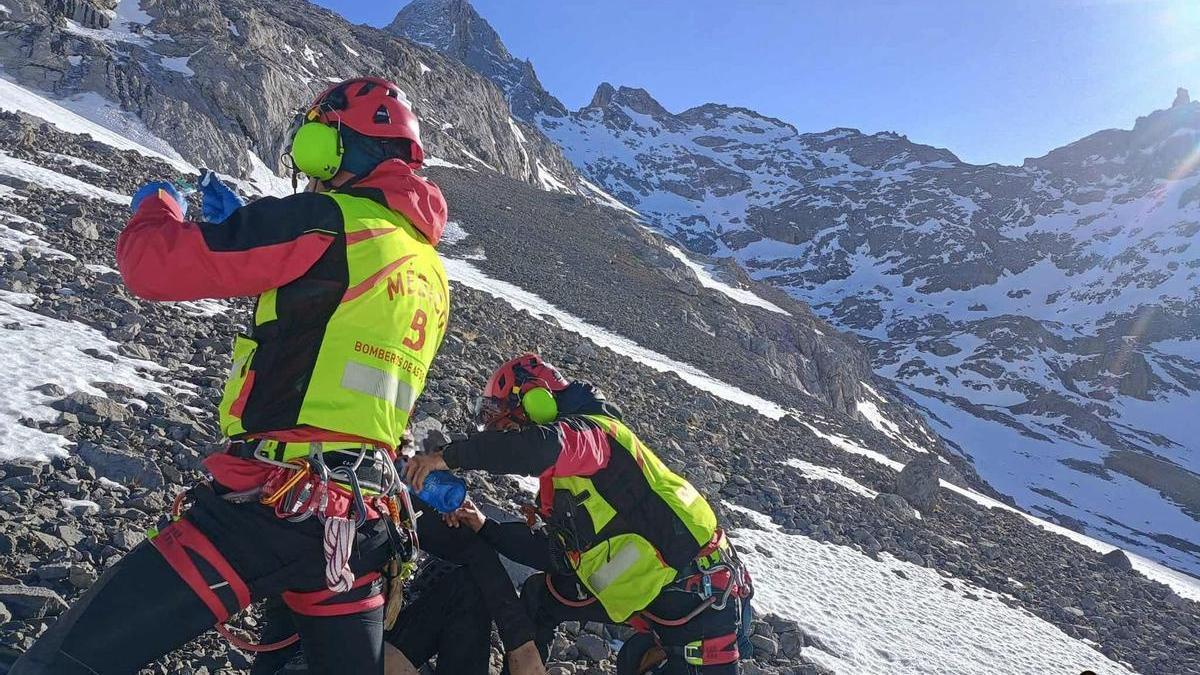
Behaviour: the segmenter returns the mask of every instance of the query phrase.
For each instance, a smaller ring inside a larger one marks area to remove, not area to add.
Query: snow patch
[[[425,157],[424,166],[429,167],[434,167],[449,168],[472,171],[476,171],[474,168],[455,163],[438,157]]]
[[[567,192],[572,192],[569,186],[559,179],[539,160],[536,160],[537,178],[543,189],[550,191]]]
[[[583,186],[592,193],[595,200],[601,204],[617,210],[623,211],[640,219],[642,215],[626,205],[614,197],[606,191],[593,183],[580,177],[580,181]]]
[[[305,60],[309,62],[314,68],[319,70],[320,66],[316,58],[318,54],[310,48],[308,44],[304,44],[303,53]]]
[[[7,224],[0,222],[0,250],[16,252],[21,251],[32,252],[42,256],[75,260],[74,256],[55,248],[45,241],[35,235],[11,227]],[[11,222],[24,223],[36,226],[39,230],[45,227],[0,209],[0,219]],[[15,304],[31,304],[28,302],[21,302]],[[4,192],[0,190],[0,196]],[[22,296],[27,294],[17,294]]]
[[[667,245],[667,250],[673,256],[694,272],[703,287],[716,290],[739,303],[750,306],[755,306],[776,313],[790,316],[789,312],[747,290],[734,287],[716,279],[709,269],[697,263],[690,258],[681,250],[673,246]]]
[[[208,317],[229,312],[230,307],[225,301],[210,299],[201,299],[203,300],[185,301],[174,303],[188,313],[200,317]]]
[[[873,500],[879,493],[865,486],[843,473],[839,469],[814,464],[795,458],[790,458],[782,463],[798,470],[805,476],[811,479],[825,481],[837,484],[859,495]]]
[[[139,0],[121,0],[113,13],[109,28],[99,29],[87,28],[70,19],[66,19],[66,27],[69,32],[101,42],[112,43],[121,42],[145,46],[156,40],[171,40],[170,35],[160,34],[140,27],[148,24],[153,21],[153,17],[144,11]]]
[[[468,234],[457,221],[448,221],[444,229],[440,243],[444,245],[448,245],[452,246],[467,238]]]
[[[6,175],[29,181],[39,187],[56,190],[75,193],[85,197],[103,199],[126,207],[130,202],[130,197],[113,192],[11,156],[0,150],[0,174]]]
[[[168,70],[182,74],[186,77],[193,77],[195,73],[187,64],[190,59],[194,54],[177,57],[163,57],[160,61],[161,65]]]
[[[783,417],[789,411],[776,404],[725,383],[690,365],[676,361],[644,347],[629,339],[589,323],[557,307],[536,295],[510,283],[492,278],[465,260],[449,259],[443,260],[450,279],[497,297],[519,310],[525,310],[536,316],[552,320],[564,329],[582,335],[601,347],[606,347],[660,372],[674,373],[693,386],[728,401],[749,407],[766,416],[775,419]]]
[[[121,150],[131,150],[165,161],[184,173],[197,173],[197,168],[184,160],[170,145],[150,132],[136,116],[122,110],[114,103],[93,92],[84,93],[68,99],[55,101],[0,77],[0,109],[27,113],[44,120],[69,133],[85,134],[96,140]]]
[[[946,589],[947,580],[935,571],[900,561],[884,553],[878,562],[850,548],[819,542],[805,536],[785,534],[772,524],[767,530],[739,529],[732,536],[756,581],[755,608],[796,620],[806,632],[819,638],[824,648],[805,648],[805,655],[838,672],[862,675],[925,674],[985,675],[1039,673],[1077,673],[1089,668],[1099,675],[1129,675],[1131,671],[1030,613],[1005,605],[997,594],[954,579]],[[731,508],[750,515],[752,511],[730,504]],[[757,522],[770,519],[758,513]],[[771,551],[769,558],[758,551]]]
[[[45,157],[51,158],[75,167],[86,167],[101,173],[110,173],[109,169],[93,162],[66,154],[53,152],[39,151],[39,154]]]
[[[419,61],[418,64],[420,71],[421,75],[424,75],[432,71],[432,69],[424,63]]]
[[[58,413],[47,405],[56,399],[32,389],[46,383],[59,383],[67,392],[80,391],[104,397],[104,392],[91,384],[97,382],[110,382],[131,387],[136,393],[163,392],[163,387],[142,374],[142,370],[163,370],[158,364],[126,358],[117,353],[118,344],[107,339],[103,334],[81,323],[58,320],[20,308],[33,302],[32,296],[0,291],[0,389],[0,459],[27,458],[45,460],[51,456],[64,454],[72,442],[67,438],[26,426],[18,421],[23,417],[46,422],[57,418]],[[83,350],[94,350],[105,357],[99,358],[86,354]]]
[[[941,486],[985,507],[1003,509],[1016,513],[1034,525],[1047,531],[1070,539],[1102,554],[1110,552],[1118,547],[1037,517],[974,491],[954,485],[943,480]],[[1169,587],[1182,597],[1200,602],[1200,579],[1166,567],[1136,553],[1126,551],[1135,569],[1146,577]],[[836,447],[847,452],[867,457],[895,471],[903,470],[904,464],[875,451],[866,448],[841,436],[823,431],[800,418],[801,423],[816,435],[827,440]]]
[[[248,151],[251,167],[247,179],[260,195],[283,197],[294,193],[290,179],[278,176],[254,151]]]

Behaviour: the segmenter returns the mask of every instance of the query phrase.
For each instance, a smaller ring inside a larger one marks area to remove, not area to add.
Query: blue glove
[[[201,173],[198,185],[202,196],[202,214],[204,221],[212,223],[222,223],[236,210],[245,204],[244,200],[220,180],[214,172],[204,169]]]
[[[146,198],[157,194],[161,191],[165,196],[174,200],[179,206],[182,214],[186,215],[188,204],[186,200],[177,187],[170,182],[164,181],[153,181],[145,184],[136,191],[132,197],[130,206],[132,211],[136,213],[142,201]]]

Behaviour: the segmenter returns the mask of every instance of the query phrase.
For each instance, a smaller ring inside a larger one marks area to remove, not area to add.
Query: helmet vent
[[[364,96],[372,91],[376,86],[376,84],[372,82],[365,82],[361,88],[357,91],[356,97]]]
[[[390,115],[386,107],[381,105],[376,111],[373,118],[373,122],[377,124],[388,124],[391,122]]]

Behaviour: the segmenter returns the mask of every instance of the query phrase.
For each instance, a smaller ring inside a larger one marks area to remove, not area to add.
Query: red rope
[[[586,607],[596,602],[597,598],[593,596],[582,601],[575,601],[569,600],[560,594],[553,585],[550,575],[545,575],[545,582],[548,590],[555,600],[566,606],[574,608]]]
[[[648,611],[644,611],[640,612],[641,616],[645,617],[657,624],[669,627],[676,627],[687,623],[716,602],[716,597],[709,597],[701,603],[693,610],[682,618],[674,620],[669,620],[661,618]]]
[[[236,636],[223,624],[216,624],[214,628],[221,635],[232,645],[241,650],[253,653],[259,653],[276,651],[287,647],[295,643],[299,640],[299,634],[294,634],[289,637],[274,643],[264,644],[254,644]]]

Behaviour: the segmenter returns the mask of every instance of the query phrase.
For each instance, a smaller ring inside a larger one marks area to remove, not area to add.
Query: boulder
[[[108,398],[77,391],[50,405],[61,412],[76,414],[80,420],[89,423],[110,422],[121,422],[126,420],[129,416],[125,406]]]
[[[891,515],[898,520],[906,522],[916,520],[917,515],[913,508],[904,498],[899,495],[891,493],[878,493],[873,501],[885,512]]]
[[[82,440],[77,446],[77,454],[101,476],[122,484],[135,484],[154,489],[162,488],[164,482],[162,472],[153,462],[144,456],[120,451],[115,449],[103,447]]]
[[[1132,569],[1132,564],[1127,554],[1121,549],[1114,549],[1114,550],[1102,556],[1101,561],[1106,565],[1122,571],[1128,571]]]
[[[610,649],[607,643],[597,635],[586,633],[577,637],[576,646],[581,655],[595,661],[600,661],[606,658],[610,655]]]
[[[922,454],[909,462],[897,476],[895,484],[895,493],[913,506],[922,511],[928,511],[935,506],[940,495],[939,482],[943,472],[941,460],[931,454]]]
[[[16,618],[29,620],[41,619],[47,616],[55,616],[67,609],[67,604],[55,591],[46,588],[26,586],[22,584],[0,585],[0,601]]]

